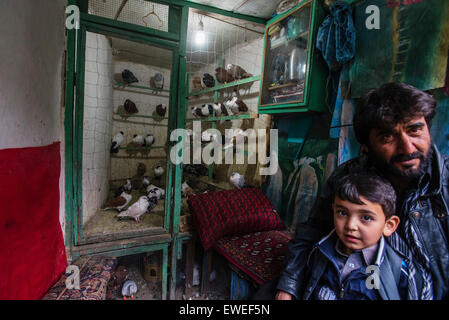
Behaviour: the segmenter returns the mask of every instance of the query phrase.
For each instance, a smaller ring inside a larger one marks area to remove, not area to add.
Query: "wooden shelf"
[[[224,89],[237,86],[248,83],[254,82],[260,80],[260,76],[258,75],[259,76],[255,76],[232,82],[223,84],[210,88],[198,91],[193,91],[191,92],[187,95],[188,97],[201,95],[207,93],[213,92]]]
[[[295,38],[287,40],[286,36],[285,36],[275,41],[275,44],[271,45],[270,44],[270,50],[273,50],[279,47],[286,46],[292,41],[296,40],[300,38],[304,38],[308,35],[309,31],[308,30],[304,32],[303,32]],[[271,44],[271,42],[269,43]]]
[[[286,87],[288,87],[292,86],[297,85],[297,83],[291,82],[290,83],[279,85],[271,87],[268,88],[269,92],[270,91]]]
[[[152,146],[150,147],[119,147],[119,150],[137,151],[141,151],[153,149],[165,149],[169,147],[170,146]]]

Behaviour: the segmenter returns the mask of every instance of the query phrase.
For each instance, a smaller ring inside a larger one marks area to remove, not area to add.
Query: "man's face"
[[[397,225],[394,219],[400,219],[395,216],[389,219],[386,219],[382,208],[380,204],[371,202],[360,196],[360,200],[365,204],[361,205],[344,200],[336,196],[333,204],[334,224],[337,235],[344,245],[346,254],[350,254],[354,251],[363,249],[372,246],[378,242],[382,234],[389,236],[395,230]]]
[[[420,175],[423,164],[428,155],[431,143],[430,134],[424,117],[417,117],[398,124],[393,128],[389,130],[371,129],[369,137],[370,146],[369,150],[375,157],[377,161],[388,169],[392,173],[398,176],[407,177],[416,177]]]

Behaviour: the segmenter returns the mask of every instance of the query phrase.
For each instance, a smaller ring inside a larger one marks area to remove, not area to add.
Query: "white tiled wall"
[[[164,104],[167,108],[165,117],[168,117],[169,111],[169,92],[154,92],[151,90],[128,88],[125,90],[113,90],[113,107],[115,112],[121,107],[128,98],[135,103],[138,110],[138,115],[158,116],[155,112],[157,104]],[[167,135],[167,128],[168,120],[157,121],[149,118],[133,117],[128,117],[127,122],[117,121],[113,121],[113,135],[123,130],[125,138],[123,145],[124,146],[131,142],[134,134],[145,136],[150,133],[154,135],[155,139],[154,146],[166,145]],[[138,163],[143,162],[147,169],[146,174],[151,178],[153,175],[153,167],[159,164],[165,166],[165,159],[167,155],[165,151],[161,149],[151,149],[148,155],[151,159],[145,159],[133,157],[125,159],[121,158],[111,158],[111,179],[114,180],[130,178],[136,175]],[[151,78],[158,72],[164,76],[164,90],[170,90],[170,70],[156,66],[132,63],[128,61],[115,60],[114,65],[114,69],[115,79],[119,78],[124,69],[130,70],[136,77],[140,81],[134,85],[149,87]],[[124,150],[120,150],[118,156],[126,156],[129,154]],[[114,115],[114,119],[121,119],[119,115]],[[142,156],[138,152],[137,157]]]
[[[109,160],[109,153],[111,141],[112,117],[112,82],[113,78],[112,51],[107,38],[104,36],[88,32],[87,31],[86,46],[85,83],[84,106],[83,168],[83,223],[87,222],[107,198],[109,187],[109,173],[110,169]]]

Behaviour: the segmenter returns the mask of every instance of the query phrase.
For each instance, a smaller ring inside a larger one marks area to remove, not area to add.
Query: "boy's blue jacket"
[[[399,289],[399,284],[403,285],[404,281],[404,275],[401,276],[401,269],[404,258],[389,245],[382,237],[379,241],[379,247],[377,256],[374,264],[379,267],[379,278],[380,282],[378,291],[375,295],[384,300],[401,300],[401,295]],[[312,294],[319,284],[321,278],[325,276],[328,269],[331,267],[332,259],[326,252],[330,246],[334,246],[337,237],[334,231],[317,243],[311,251],[307,260],[307,269],[306,284],[304,287],[304,292],[297,298],[306,300],[313,299]],[[418,290],[422,290],[422,281],[417,281]],[[375,289],[370,289],[366,288],[366,290],[377,290]]]

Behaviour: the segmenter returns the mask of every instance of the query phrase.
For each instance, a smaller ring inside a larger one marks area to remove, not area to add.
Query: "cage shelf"
[[[227,120],[246,119],[254,119],[258,118],[259,115],[257,114],[242,114],[240,115],[229,116],[217,117],[212,117],[199,119],[193,118],[189,118],[185,120],[186,122],[199,121],[206,122],[210,122],[223,120]]]
[[[260,80],[260,75],[239,80],[228,83],[227,83],[213,87],[198,91],[193,91],[188,94],[188,97],[201,95],[207,93],[213,92],[228,88],[237,86],[248,83],[254,82]]]
[[[114,111],[113,115],[117,115],[123,118],[135,117],[140,118],[147,118],[161,120],[165,120],[170,118],[167,117],[162,117],[146,115],[130,114],[126,114],[115,112]]]
[[[154,87],[136,85],[123,83],[117,82],[115,82],[113,86],[114,89],[117,89],[126,90],[126,88],[131,88],[149,90],[155,92],[166,92],[170,93],[170,90],[153,88]]]

